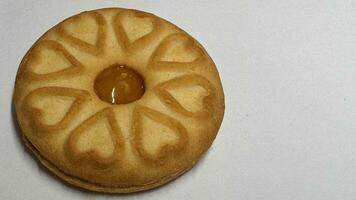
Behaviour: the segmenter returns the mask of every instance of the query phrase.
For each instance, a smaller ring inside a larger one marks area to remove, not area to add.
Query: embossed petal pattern
[[[72,184],[91,190],[105,192],[131,192],[149,189],[163,184],[177,177],[192,167],[211,144],[215,137],[223,117],[224,107],[224,97],[219,77],[213,62],[201,45],[189,35],[174,25],[152,14],[134,10],[113,8],[84,12],[66,19],[44,34],[32,47],[21,62],[16,80],[14,100],[19,123],[23,132],[26,144],[46,167],[63,179]],[[142,75],[145,91],[139,99],[126,104],[115,105],[103,101],[95,94],[93,82],[100,72],[112,65],[125,65]]]

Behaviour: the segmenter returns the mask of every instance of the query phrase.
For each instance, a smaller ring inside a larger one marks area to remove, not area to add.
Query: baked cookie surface
[[[37,40],[22,60],[16,78],[14,100],[18,122],[22,131],[25,143],[43,165],[62,179],[74,185],[90,190],[103,192],[118,193],[141,191],[156,187],[172,180],[191,168],[209,147],[215,138],[223,118],[224,108],[224,94],[215,64],[201,45],[189,35],[174,25],[152,14],[140,11],[117,8],[109,8],[84,12],[71,17],[56,25]]]

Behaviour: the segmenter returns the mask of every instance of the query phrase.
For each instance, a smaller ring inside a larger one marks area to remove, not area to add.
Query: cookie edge
[[[67,174],[59,169],[48,160],[45,159],[30,141],[26,138],[17,116],[18,112],[16,104],[18,85],[19,74],[21,74],[21,70],[23,63],[27,57],[28,53],[41,38],[68,18],[78,15],[84,12],[111,10],[128,10],[141,12],[151,14],[174,26],[186,34],[192,37],[197,44],[202,47],[203,50],[206,51],[204,47],[191,35],[177,25],[174,24],[166,19],[149,12],[136,9],[121,7],[104,7],[102,8],[94,9],[80,12],[61,20],[55,25],[40,36],[26,52],[20,63],[16,74],[13,97],[12,101],[15,108],[15,115],[14,119],[18,125],[21,137],[24,144],[37,159],[36,163],[39,163],[50,172],[60,179],[65,183],[70,184],[67,186],[75,186],[84,189],[88,191],[106,193],[119,194],[141,192],[157,188],[173,181],[194,167],[202,158],[207,152],[216,138],[222,125],[225,113],[225,96],[219,72],[213,60],[209,57],[214,64],[217,74],[219,82],[219,89],[221,90],[222,106],[219,112],[222,112],[216,127],[215,134],[203,148],[196,160],[189,166],[178,172],[169,175],[151,183],[140,185],[135,185],[127,187],[113,187],[92,183],[81,179],[72,175]]]
[[[81,179],[72,175],[69,175],[63,172],[50,162],[41,156],[39,152],[22,133],[22,139],[25,145],[36,158],[37,158],[38,162],[53,174],[71,186],[74,186],[90,191],[106,193],[129,193],[146,191],[152,189],[153,189],[168,183],[174,180],[188,171],[195,166],[196,162],[195,162],[190,166],[181,171],[178,172],[165,177],[157,181],[150,183],[142,185],[136,185],[128,187],[114,187],[106,186],[89,182]]]

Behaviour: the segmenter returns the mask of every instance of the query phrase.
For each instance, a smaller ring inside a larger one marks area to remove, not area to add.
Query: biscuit
[[[202,46],[188,34],[172,24],[152,14],[141,11],[117,8],[106,8],[81,13],[64,20],[49,30],[34,43],[21,62],[16,78],[14,97],[17,119],[20,126],[25,144],[44,166],[60,178],[73,185],[93,191],[113,193],[126,193],[147,190],[171,181],[191,168],[209,148],[215,138],[223,118],[224,110],[224,95],[218,72],[212,60]]]

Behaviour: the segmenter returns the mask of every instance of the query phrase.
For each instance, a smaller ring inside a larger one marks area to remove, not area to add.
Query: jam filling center
[[[141,98],[145,91],[144,81],[141,75],[132,69],[124,65],[112,65],[99,73],[95,79],[94,84],[94,89],[98,97],[102,100],[111,104],[126,104],[137,100]]]

